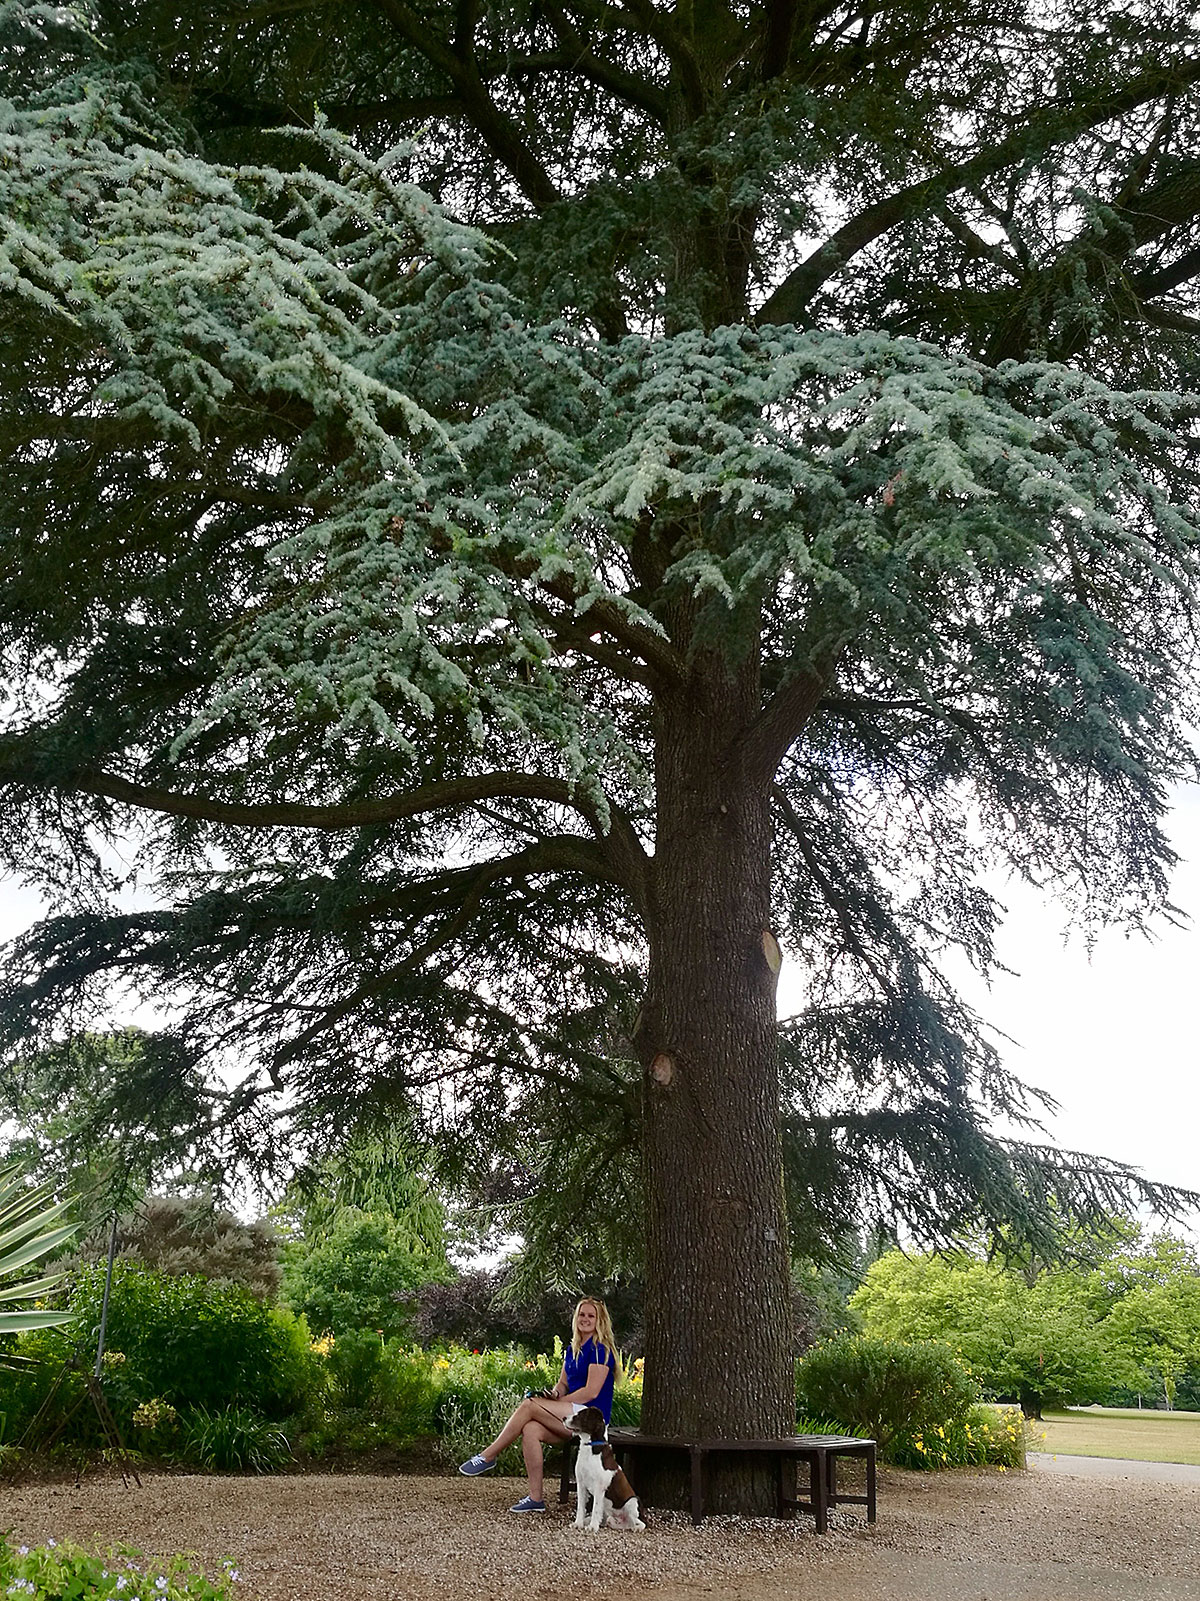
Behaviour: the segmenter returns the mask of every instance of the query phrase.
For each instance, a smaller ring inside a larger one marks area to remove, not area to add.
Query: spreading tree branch
[[[400,36],[450,81],[462,104],[465,114],[487,146],[512,176],[526,197],[539,212],[557,203],[562,198],[547,169],[521,136],[515,123],[505,115],[488,93],[471,50],[457,51],[434,34],[428,22],[418,18],[404,0],[373,0],[381,12],[392,24]]]
[[[789,833],[795,841],[807,869],[820,894],[834,915],[849,951],[873,978],[883,995],[895,995],[895,986],[890,976],[867,948],[853,924],[845,898],[838,890],[818,858],[802,822],[786,792],[779,786],[773,786],[772,794]]]
[[[236,803],[137,783],[109,773],[77,773],[57,782],[30,764],[23,768],[11,759],[0,770],[0,785],[46,789],[64,788],[74,793],[98,796],[156,814],[191,818],[239,828],[286,828],[336,831],[383,825],[435,812],[495,800],[531,799],[570,808],[586,818],[605,854],[602,872],[593,858],[599,876],[621,884],[644,914],[647,903],[647,877],[650,864],[633,825],[619,807],[609,804],[610,827],[605,831],[594,805],[574,786],[552,777],[518,772],[500,772],[427,783],[385,799],[316,805],[293,802]],[[579,846],[590,849],[593,843],[580,838]]]
[[[594,842],[568,836],[546,839],[513,855],[441,875],[444,884],[460,886],[461,900],[443,924],[400,962],[371,977],[338,1002],[324,1009],[320,1017],[274,1053],[269,1070],[274,1082],[279,1086],[281,1071],[321,1035],[358,1011],[366,1002],[388,992],[420,970],[433,957],[461,936],[481,914],[487,889],[502,880],[526,880],[538,874],[553,872],[580,873],[591,879],[604,876],[618,882],[607,859]]]
[[[745,772],[760,782],[769,783],[773,778],[783,758],[818,707],[835,674],[837,657],[834,653],[826,652],[818,656],[814,666],[798,668],[784,680],[739,743],[739,753]]]
[[[761,308],[757,320],[764,324],[803,323],[815,294],[856,255],[893,227],[943,203],[950,194],[972,186],[992,175],[1140,107],[1200,80],[1200,60],[1153,69],[1140,75],[1121,89],[1093,99],[1055,104],[1031,117],[1019,131],[965,160],[894,192],[851,218],[786,277]]]

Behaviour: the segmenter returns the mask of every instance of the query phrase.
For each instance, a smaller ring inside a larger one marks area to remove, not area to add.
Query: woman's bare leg
[[[549,1431],[544,1437],[549,1440],[565,1440],[570,1434],[562,1419],[571,1408],[571,1403],[528,1398],[518,1406],[495,1439],[481,1450],[480,1455],[493,1462],[505,1448],[522,1436],[527,1425],[536,1423]]]
[[[544,1501],[544,1443],[554,1442],[561,1437],[553,1434],[540,1423],[528,1423],[522,1433],[522,1449],[528,1480],[530,1498],[535,1501]]]

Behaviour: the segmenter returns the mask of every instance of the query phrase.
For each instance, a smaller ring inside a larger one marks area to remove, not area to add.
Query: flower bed
[[[0,1591],[7,1599],[37,1601],[111,1601],[230,1601],[238,1571],[226,1560],[220,1579],[209,1579],[190,1554],[180,1554],[164,1562],[146,1561],[135,1548],[120,1545],[98,1552],[51,1539],[41,1546],[14,1545],[0,1534]]]

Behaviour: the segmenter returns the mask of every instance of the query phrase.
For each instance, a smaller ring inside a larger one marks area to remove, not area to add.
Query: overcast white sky
[[[1014,973],[997,978],[990,994],[979,983],[968,997],[983,1015],[1016,1042],[1002,1047],[1006,1065],[1024,1080],[1050,1092],[1062,1105],[1048,1126],[1054,1143],[1127,1161],[1157,1180],[1200,1190],[1200,1024],[1200,789],[1179,790],[1168,828],[1180,857],[1171,898],[1194,921],[1181,929],[1163,925],[1155,942],[1111,932],[1102,936],[1090,956],[1079,937],[1069,937],[1061,910],[1028,888],[1013,883],[1002,896],[1011,913],[999,940],[999,956]],[[0,941],[34,921],[40,909],[36,895],[0,880]]]
[[[968,997],[982,1014],[1017,1042],[1003,1047],[1004,1063],[1024,1080],[1050,1092],[1062,1105],[1047,1125],[1056,1144],[1124,1160],[1156,1180],[1200,1190],[1200,1025],[1200,789],[1190,786],[1176,791],[1167,831],[1180,858],[1172,883],[1171,901],[1190,919],[1180,928],[1163,923],[1153,940],[1112,931],[1102,934],[1090,955],[1079,936],[1064,928],[1064,911],[1023,885],[1009,885],[1002,898],[1011,911],[998,943],[1000,958],[1014,974],[997,978],[990,993],[980,983]],[[1200,1238],[1200,1217],[1194,1217],[1192,1232]]]

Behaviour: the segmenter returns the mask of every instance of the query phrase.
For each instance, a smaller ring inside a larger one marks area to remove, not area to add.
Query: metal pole
[[[114,1210],[111,1225],[105,1281],[98,1338],[98,1344],[94,1375],[97,1380],[101,1379],[102,1365],[105,1343],[107,1319],[117,1240],[118,1216]]]

